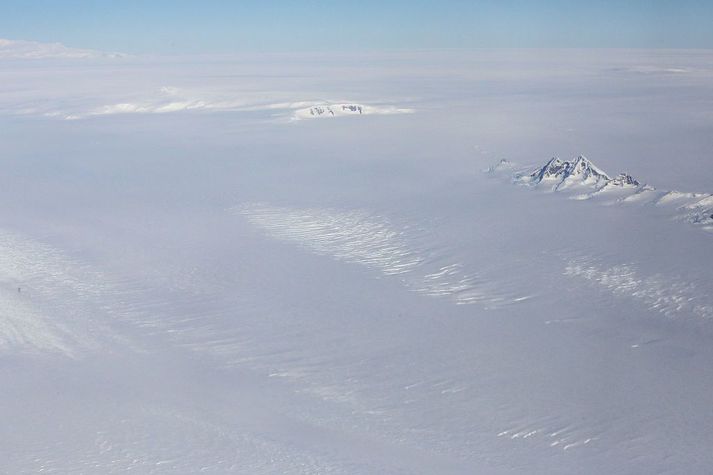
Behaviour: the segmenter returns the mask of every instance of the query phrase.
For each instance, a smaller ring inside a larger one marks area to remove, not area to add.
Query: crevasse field
[[[608,474],[709,473],[713,463],[713,199],[713,53],[707,50],[484,50],[472,52],[157,58],[106,55],[0,61],[0,473],[33,473],[456,474]]]

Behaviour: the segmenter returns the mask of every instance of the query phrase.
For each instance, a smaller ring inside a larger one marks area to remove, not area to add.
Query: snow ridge
[[[519,181],[535,185],[543,183],[550,184],[555,191],[582,186],[592,188],[597,191],[609,186],[623,187],[628,186],[639,187],[640,183],[628,174],[622,173],[613,178],[595,165],[585,157],[581,155],[570,161],[564,161],[557,157],[552,158],[543,166],[525,176],[518,176]]]
[[[534,169],[518,167],[504,158],[498,164],[488,168],[487,172],[494,175],[508,175],[514,183],[526,185],[538,188],[546,186],[553,192],[568,192],[570,199],[579,200],[602,199],[606,204],[635,203],[672,208],[672,214],[678,219],[700,227],[707,231],[713,231],[713,194],[658,190],[652,186],[642,183],[627,173],[621,173],[612,178],[585,157],[581,155],[571,160],[565,160],[555,157],[542,166]]]

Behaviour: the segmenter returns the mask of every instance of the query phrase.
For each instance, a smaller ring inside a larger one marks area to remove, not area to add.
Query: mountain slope
[[[627,173],[621,173],[612,178],[581,154],[575,159],[566,161],[555,157],[542,166],[534,169],[530,167],[518,167],[507,160],[502,160],[496,165],[490,167],[487,172],[494,175],[509,176],[514,183],[530,186],[534,188],[544,188],[554,192],[561,192],[571,199],[578,200],[599,200],[606,204],[636,204],[656,206],[668,210],[671,217],[696,225],[707,231],[713,231],[713,194],[659,190],[652,186],[643,184]]]

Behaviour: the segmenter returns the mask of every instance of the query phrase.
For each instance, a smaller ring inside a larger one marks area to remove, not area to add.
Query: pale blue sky
[[[336,0],[232,0],[1,0],[0,5],[0,38],[61,42],[70,46],[140,53],[221,53],[255,51],[318,51],[445,48],[514,47],[584,47],[713,48],[713,0],[600,0],[596,1],[532,0],[441,0],[344,1]]]

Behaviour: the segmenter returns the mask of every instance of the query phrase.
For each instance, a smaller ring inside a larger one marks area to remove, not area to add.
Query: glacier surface
[[[710,232],[713,134],[713,64],[710,51],[480,51],[408,52],[330,57],[265,55],[230,58],[110,58],[3,60],[0,102],[0,383],[0,473],[91,473],[558,474],[707,473],[713,463],[713,260],[713,236]],[[344,119],[316,120],[331,110]]]

